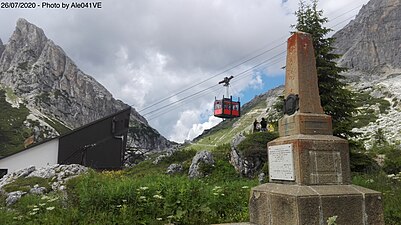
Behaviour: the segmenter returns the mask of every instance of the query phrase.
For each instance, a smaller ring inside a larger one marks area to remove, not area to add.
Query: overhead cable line
[[[195,94],[192,94],[183,98],[168,104],[158,108],[150,112],[143,114],[143,116],[144,116],[157,112],[162,109],[169,106],[174,105],[187,99],[191,97],[200,93],[202,93],[214,87],[216,87],[220,85],[218,84],[212,86],[194,93]],[[241,79],[240,77],[250,71],[264,64],[280,55],[284,54],[287,51],[283,51],[283,52],[259,63],[241,72],[235,75],[235,77],[239,77],[239,79]],[[245,77],[247,76],[242,76]]]
[[[203,83],[231,70],[255,59],[270,51],[271,51],[285,44],[286,42],[281,43],[281,44],[260,53],[233,66],[229,68],[224,70],[224,71],[210,77],[209,78],[189,87],[177,93],[158,101],[158,102],[154,103],[149,106],[142,109],[139,111],[143,111],[163,102],[166,100],[171,98],[195,87]],[[176,109],[174,105],[184,101],[185,100],[193,99],[195,97],[204,95],[206,91],[210,90],[217,87],[219,85],[214,85],[210,87],[199,91],[183,98],[163,106],[144,114],[143,116],[153,114],[153,116],[148,120],[152,120],[166,113]],[[282,55],[287,51],[284,51],[267,60],[265,60],[258,64],[236,75],[235,83],[247,77],[247,72],[248,72],[256,68],[270,60],[278,56]],[[353,8],[350,10],[335,17],[331,22],[356,9],[360,7],[360,6]],[[354,15],[346,19],[328,28],[333,28],[346,21],[356,16]],[[281,57],[277,59],[271,65],[279,63],[285,57]],[[169,110],[163,110],[163,114],[160,110],[167,109]]]
[[[164,98],[142,109],[137,112],[141,112],[152,107],[165,101],[166,100],[171,98],[186,91],[190,89],[206,82],[212,79],[229,71],[246,63],[275,49],[279,47],[284,44],[286,42],[282,43],[281,44],[260,53],[255,56],[252,57],[225,70],[206,79],[189,87],[184,89],[185,90],[180,91],[177,93]]]

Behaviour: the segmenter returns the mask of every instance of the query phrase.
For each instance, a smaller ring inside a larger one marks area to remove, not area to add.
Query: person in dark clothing
[[[262,117],[261,123],[260,121],[261,127],[261,131],[263,132],[267,130],[267,122],[264,117],[263,119]]]
[[[255,132],[259,131],[258,126],[259,123],[256,118],[253,124],[253,132]]]

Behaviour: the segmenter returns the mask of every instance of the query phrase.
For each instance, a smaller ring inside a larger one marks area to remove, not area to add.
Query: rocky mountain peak
[[[19,19],[15,30],[10,38],[8,43],[4,51],[0,60],[1,66],[0,70],[4,71],[9,70],[10,66],[22,60],[27,63],[33,63],[38,59],[48,40],[43,31],[43,30],[23,19]],[[23,49],[23,51],[19,51],[19,49]]]
[[[128,105],[119,100],[115,99],[109,91],[92,77],[84,73],[66,54],[61,47],[57,46],[53,41],[47,38],[43,30],[24,19],[19,19],[14,32],[6,45],[0,44],[0,53],[2,52],[0,59],[0,85],[13,91],[15,95],[22,98],[30,110],[37,117],[43,117],[47,120],[51,119],[61,123],[68,128],[75,128],[79,127],[128,107]],[[132,142],[131,146],[148,149],[153,148],[162,149],[170,145],[169,141],[148,125],[147,120],[132,108],[131,117],[131,123],[135,128],[135,132],[132,132]]]
[[[349,69],[364,72],[369,72],[375,70],[401,68],[401,40],[400,36],[401,30],[401,24],[398,19],[401,18],[401,4],[399,0],[371,0],[362,8],[356,18],[333,36],[336,40],[336,53],[343,55],[339,62],[340,65]]]
[[[2,41],[0,38],[0,59],[1,57],[1,56],[4,50],[5,46],[4,46]]]

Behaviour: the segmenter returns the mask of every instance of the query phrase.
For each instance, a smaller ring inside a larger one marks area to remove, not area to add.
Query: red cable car
[[[232,78],[234,78],[233,76],[229,77],[225,77],[224,80],[220,81],[219,84],[224,84],[222,85],[226,87],[226,96],[230,96],[230,98],[225,98],[223,94],[223,99],[219,100],[218,101],[215,97],[214,108],[214,115],[215,117],[224,118],[231,118],[240,117],[240,102],[238,97],[238,101],[234,101],[232,100],[232,96],[229,95],[229,83]]]

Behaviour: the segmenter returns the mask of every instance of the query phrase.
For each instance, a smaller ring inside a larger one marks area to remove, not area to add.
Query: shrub
[[[364,153],[362,153],[350,151],[350,168],[352,172],[363,173],[372,173],[380,171],[380,167],[374,159],[368,155]]]
[[[252,157],[263,159],[263,161],[266,161],[267,157],[267,143],[277,138],[278,137],[278,133],[272,132],[258,132],[247,135],[245,140],[241,142],[238,146],[238,149],[242,152],[245,157],[249,157],[254,158]]]
[[[384,161],[384,164],[383,169],[386,173],[391,174],[396,174],[400,172],[401,172],[401,150],[398,148],[392,148],[386,153],[386,157]]]
[[[361,186],[381,192],[383,197],[383,205],[385,224],[392,224],[390,225],[400,224],[401,218],[401,181],[388,178],[385,173],[379,173],[377,174],[370,174],[358,175],[353,177],[353,184]]]

